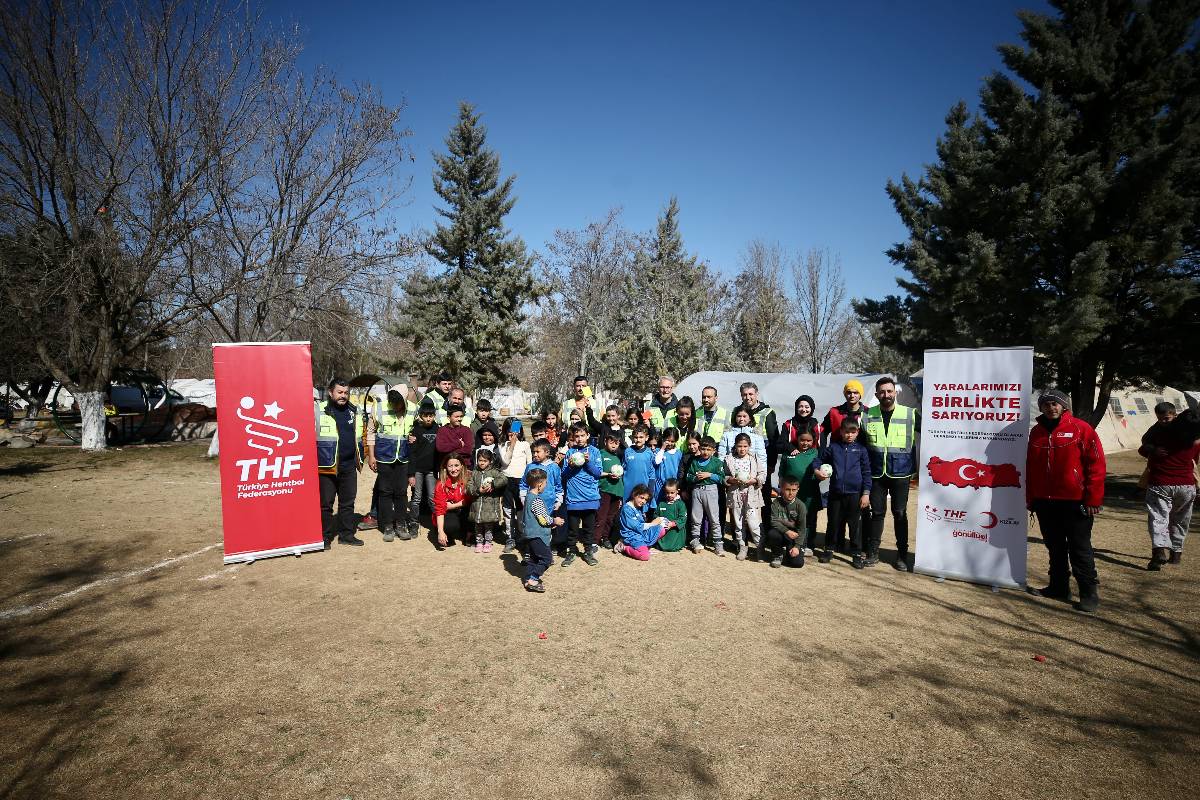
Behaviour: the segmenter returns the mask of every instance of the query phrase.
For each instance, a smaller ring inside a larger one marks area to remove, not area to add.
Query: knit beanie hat
[[[861,396],[864,392],[863,384],[858,379],[852,379],[847,381],[843,388],[843,393],[850,391],[857,391]]]
[[[1068,410],[1071,406],[1070,399],[1061,391],[1057,389],[1047,389],[1042,392],[1038,399],[1038,406],[1040,407],[1047,402],[1053,401],[1058,403]]]

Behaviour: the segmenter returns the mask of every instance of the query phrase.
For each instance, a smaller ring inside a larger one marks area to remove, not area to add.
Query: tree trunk
[[[72,389],[72,393],[79,407],[82,419],[81,436],[81,448],[86,451],[102,451],[106,449],[105,423],[106,423],[104,411],[105,393],[98,391],[85,391]]]

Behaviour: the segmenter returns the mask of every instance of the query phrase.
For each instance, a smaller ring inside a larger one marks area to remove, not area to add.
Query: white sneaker
[[[737,561],[744,561],[747,559],[749,550],[748,546],[742,543],[739,547],[736,557]]]
[[[805,547],[802,552],[805,557],[810,557],[813,555],[813,551],[811,548]]]

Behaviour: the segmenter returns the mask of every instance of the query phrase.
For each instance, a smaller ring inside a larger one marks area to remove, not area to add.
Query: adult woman
[[[783,423],[775,440],[771,444],[772,450],[780,459],[788,457],[798,451],[797,442],[797,437],[800,432],[807,431],[813,434],[813,441],[818,444],[821,440],[822,425],[813,415],[815,408],[815,402],[811,396],[803,394],[796,398],[794,409],[794,415]]]
[[[434,518],[437,548],[441,550],[449,545],[451,539],[457,535],[466,543],[470,528],[466,513],[470,498],[467,492],[468,475],[462,458],[455,454],[451,454],[443,461],[442,475],[436,486],[434,496]]]

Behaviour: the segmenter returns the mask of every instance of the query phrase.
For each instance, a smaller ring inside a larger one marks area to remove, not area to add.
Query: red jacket
[[[1051,431],[1041,424],[1042,416],[1029,434],[1026,489],[1027,505],[1038,499],[1078,501],[1087,506],[1099,506],[1103,504],[1106,461],[1100,440],[1093,427],[1064,410],[1057,426]]]
[[[448,479],[443,479],[436,484],[433,503],[435,517],[444,516],[447,512],[447,505],[452,502],[461,502],[465,504],[469,501],[470,497],[466,490],[465,484],[461,485]]]

